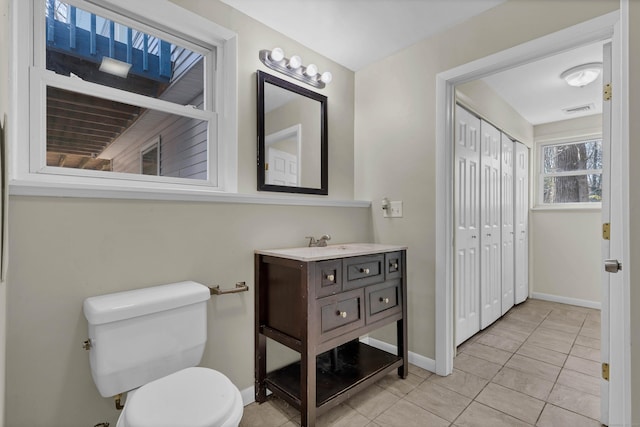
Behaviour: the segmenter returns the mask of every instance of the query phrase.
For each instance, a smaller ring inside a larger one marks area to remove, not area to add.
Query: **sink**
[[[322,260],[352,256],[365,255],[406,249],[406,246],[387,245],[370,243],[349,243],[345,244],[329,245],[325,247],[303,247],[279,249],[261,250],[255,252],[259,254],[293,259],[301,261],[313,261]]]

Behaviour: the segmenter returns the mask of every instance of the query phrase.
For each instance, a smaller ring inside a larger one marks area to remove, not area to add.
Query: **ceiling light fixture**
[[[260,50],[259,54],[259,58],[267,67],[287,75],[317,88],[323,88],[332,81],[332,74],[327,71],[319,74],[318,67],[314,64],[310,64],[305,67],[302,63],[300,56],[294,55],[289,59],[286,58],[284,52],[281,48],[276,47],[272,50]]]
[[[128,76],[132,64],[121,61],[108,57],[103,56],[99,69],[100,71],[104,72],[124,78]]]
[[[602,68],[602,62],[595,62],[580,65],[569,69],[563,72],[560,76],[568,85],[576,87],[583,87],[595,81],[600,75]]]

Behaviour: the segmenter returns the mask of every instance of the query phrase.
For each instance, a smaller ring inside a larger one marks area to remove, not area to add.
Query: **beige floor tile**
[[[547,401],[548,402],[563,408],[583,415],[596,420],[600,419],[600,398],[596,396],[567,387],[560,384],[556,384]]]
[[[542,322],[540,326],[546,328],[556,330],[573,334],[577,335],[581,328],[581,325],[575,325],[569,324],[563,321],[554,320],[547,318]]]
[[[522,342],[488,332],[486,333],[477,340],[476,343],[481,344],[513,353],[519,348]]]
[[[463,353],[457,356],[454,360],[454,368],[489,380],[501,369],[501,365]]]
[[[348,405],[370,420],[374,419],[379,415],[390,407],[400,399],[398,396],[388,391],[376,384],[375,384],[358,393],[346,401],[347,406]]]
[[[279,427],[300,427],[300,424],[290,420],[281,426]]]
[[[403,397],[418,385],[424,381],[424,379],[410,372],[406,378],[402,379],[394,372],[387,375],[377,382],[376,384],[386,390],[399,397]]]
[[[528,338],[530,333],[516,330],[510,328],[505,326],[498,322],[488,330],[488,333],[499,336],[507,338],[517,342],[522,343]]]
[[[444,377],[436,375],[431,376],[427,381],[429,381],[470,398],[475,398],[480,391],[487,385],[488,380],[466,372],[455,369],[451,375]]]
[[[538,336],[549,339],[556,340],[564,342],[573,344],[578,333],[566,332],[548,328],[541,326],[530,335],[534,336]]]
[[[546,380],[555,382],[561,368],[547,363],[516,354],[507,362],[505,366],[519,371],[531,374]]]
[[[517,352],[519,354],[525,356],[561,367],[563,366],[567,358],[567,354],[559,352],[545,348],[540,347],[536,345],[526,343],[521,346]]]
[[[581,391],[597,396],[601,396],[600,383],[600,378],[591,376],[586,374],[568,369],[563,369],[558,378],[557,383]]]
[[[255,402],[245,407],[241,421],[239,425],[241,427],[280,427],[288,421],[288,417],[279,409],[269,401],[261,404],[255,403]]]
[[[474,401],[469,406],[454,423],[455,426],[464,427],[522,427],[531,425],[494,409]]]
[[[585,359],[573,356],[569,356],[566,361],[564,367],[565,369],[569,369],[583,373],[589,375],[596,377],[601,377],[601,364],[598,362]]]
[[[502,365],[511,357],[512,353],[507,351],[485,345],[478,342],[475,342],[466,348],[465,354],[480,358],[488,361]]]
[[[576,344],[575,343],[571,350],[570,355],[597,362],[601,361],[601,352],[600,350]]]
[[[533,332],[527,340],[526,343],[533,344],[537,346],[560,352],[567,354],[570,352],[575,336],[571,340],[567,340],[563,337],[561,337],[562,332],[544,328],[539,328],[534,332]]]
[[[413,374],[421,378],[426,379],[433,374],[433,373],[427,370],[412,364],[409,364],[409,373]]]
[[[546,400],[554,385],[554,383],[535,376],[531,374],[504,367],[492,380],[492,382],[528,395],[541,400]]]
[[[534,323],[523,320],[516,317],[510,316],[506,316],[500,320],[500,325],[506,328],[514,330],[519,332],[530,333],[534,331],[538,327],[538,323]]]
[[[453,421],[468,405],[471,401],[471,399],[429,381],[425,381],[419,386],[405,397],[405,399],[436,415],[449,421]]]
[[[517,319],[523,321],[528,322],[535,325],[538,325],[545,319],[546,315],[538,311],[532,310],[517,310],[515,311],[511,311],[506,314],[506,318]]]
[[[577,326],[581,326],[587,317],[587,313],[581,310],[572,309],[563,307],[559,309],[557,308],[550,312],[547,318],[551,320],[558,321],[570,325]]]
[[[316,427],[364,427],[372,421],[352,408],[344,404],[342,404],[317,418],[316,423]]]
[[[429,426],[438,427],[440,426],[445,427],[449,425],[449,421],[441,418],[412,403],[405,400],[401,400],[377,417],[374,421],[376,426],[385,427],[418,427]]]
[[[601,322],[599,316],[596,320],[591,317],[588,316],[583,325],[583,327],[590,329],[600,329],[601,331]]]
[[[544,402],[527,395],[502,386],[494,383],[489,383],[482,391],[475,400],[476,401],[498,410],[530,424],[534,424],[538,418],[544,406]]]
[[[601,324],[601,312],[599,311],[596,313],[588,314],[586,319],[585,322],[585,326],[588,324],[600,326]],[[588,326],[591,327],[596,327],[594,326]]]
[[[565,427],[601,427],[600,422],[583,416],[559,407],[547,403],[536,425],[539,427],[556,427],[560,426]]]
[[[600,339],[601,334],[601,330],[598,328],[594,328],[582,327],[579,333],[579,335],[597,339]]]
[[[597,349],[599,350],[601,347],[601,342],[599,338],[592,338],[584,336],[579,335],[576,339],[575,344],[576,344]]]

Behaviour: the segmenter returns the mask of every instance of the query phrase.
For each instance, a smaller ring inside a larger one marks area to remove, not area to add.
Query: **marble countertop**
[[[406,246],[365,243],[349,243],[345,244],[329,245],[325,247],[303,247],[279,249],[256,250],[255,253],[258,254],[290,259],[307,262],[339,258],[374,254],[408,249]]]

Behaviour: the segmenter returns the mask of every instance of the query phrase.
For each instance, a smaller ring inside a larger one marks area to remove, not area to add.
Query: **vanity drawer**
[[[344,267],[343,288],[344,290],[356,288],[384,281],[384,254],[379,255],[354,257],[344,260]]]
[[[385,253],[385,276],[386,280],[399,278],[402,277],[403,266],[402,263],[402,253],[400,252]]]
[[[374,322],[397,313],[401,313],[402,309],[402,290],[400,280],[392,280],[392,281],[370,286],[365,289],[367,306],[366,317],[367,323]]]
[[[364,310],[364,293],[362,289],[355,290],[324,298],[318,301],[319,308],[318,312],[319,316],[319,321],[318,323],[320,340],[324,341],[362,327],[365,323]]]
[[[316,276],[315,280],[316,292],[316,298],[319,298],[336,294],[342,291],[342,259],[337,260],[331,260],[318,262],[316,266]]]

